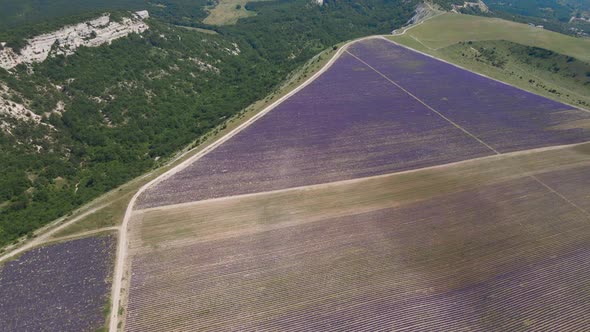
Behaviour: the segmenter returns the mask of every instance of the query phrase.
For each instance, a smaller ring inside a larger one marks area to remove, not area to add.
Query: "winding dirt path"
[[[1,256],[0,257],[0,262],[6,260],[11,259],[24,252],[47,242],[53,242],[53,238],[49,241],[52,235],[84,218],[89,215],[94,213],[110,204],[110,202],[108,202],[91,209],[71,219],[66,222],[39,235],[35,238],[22,246],[7,253]]]
[[[433,8],[430,4],[426,3],[431,11],[437,13],[433,15],[419,21],[418,23],[410,25],[406,27],[402,27],[402,32],[393,34],[395,36],[397,36],[404,35],[407,31],[412,29],[433,18],[442,15],[448,12],[445,12],[439,11]]]
[[[117,226],[113,226],[109,227],[106,227],[88,231],[77,233],[70,235],[54,238],[48,240],[43,244],[48,243],[52,243],[65,241],[73,239],[75,239],[106,232],[113,231],[118,231],[121,229]]]

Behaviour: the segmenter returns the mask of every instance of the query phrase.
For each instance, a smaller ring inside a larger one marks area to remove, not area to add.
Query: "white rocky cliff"
[[[5,117],[20,121],[30,122],[36,124],[41,124],[41,117],[33,112],[24,105],[10,100],[15,93],[0,82],[0,131],[8,132],[9,134],[13,127],[9,121],[6,121]]]
[[[0,67],[6,69],[10,69],[22,63],[27,64],[38,62],[43,62],[47,57],[62,54],[67,56],[73,54],[77,48],[82,46],[91,47],[96,47],[133,33],[141,33],[150,27],[143,21],[150,16],[147,11],[139,11],[132,14],[132,16],[124,18],[119,22],[111,21],[108,14],[92,20],[74,25],[68,26],[54,32],[40,35],[27,40],[27,45],[18,53],[11,48],[5,46],[0,52]]]

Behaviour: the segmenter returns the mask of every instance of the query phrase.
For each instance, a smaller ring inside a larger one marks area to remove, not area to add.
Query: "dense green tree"
[[[154,167],[249,105],[274,91],[287,75],[322,50],[342,41],[365,35],[388,32],[406,22],[413,13],[414,3],[400,0],[327,0],[322,7],[305,0],[257,2],[246,4],[247,9],[256,11],[258,15],[241,20],[234,26],[208,27],[199,22],[206,15],[202,9],[205,3],[169,0],[157,2],[167,4],[155,11],[149,21],[150,29],[141,35],[134,35],[97,48],[82,48],[70,57],[58,56],[29,68],[20,65],[13,74],[0,69],[0,80],[16,93],[11,98],[21,98],[38,114],[44,114],[42,124],[15,123],[10,133],[0,132],[0,239],[1,246],[33,230]],[[179,24],[215,29],[219,34],[208,34],[175,26]],[[59,101],[65,104],[63,115],[54,111]],[[27,32],[44,30],[56,22],[52,21]]]

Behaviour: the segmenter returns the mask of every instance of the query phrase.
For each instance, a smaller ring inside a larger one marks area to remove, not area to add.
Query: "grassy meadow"
[[[395,42],[488,76],[538,94],[590,110],[590,84],[588,80],[590,72],[590,40],[572,37],[518,23],[492,18],[447,13],[428,20],[410,29],[403,35],[388,36]]]

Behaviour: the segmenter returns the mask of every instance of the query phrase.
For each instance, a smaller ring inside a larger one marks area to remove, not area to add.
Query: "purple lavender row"
[[[458,129],[434,114],[420,103],[365,66],[349,55],[343,54],[330,69],[305,88],[246,129],[192,165],[144,193],[137,203],[138,209],[233,195],[280,189],[375,175],[453,162],[492,154],[489,150]]]
[[[414,295],[405,300],[400,300],[383,293],[373,302],[368,295],[353,299],[340,308],[332,307],[333,312],[327,315],[320,306],[311,311],[297,311],[272,321],[242,329],[244,331],[269,331],[277,329],[284,331],[311,330],[332,331],[495,331],[526,331],[530,330],[547,331],[584,331],[590,321],[590,283],[587,278],[590,273],[590,249],[580,248],[562,256],[549,258],[534,265],[517,270],[474,285],[447,292],[428,295]]]
[[[110,286],[108,279],[111,274],[115,244],[114,238],[110,236],[102,236],[69,241],[30,250],[18,258],[5,264],[0,270],[0,331],[70,331],[74,332],[94,331],[103,326],[105,322],[103,308],[107,303]]]
[[[568,129],[556,129],[555,126],[566,124],[590,118],[590,113],[579,110],[573,107],[549,99],[487,78],[397,45],[382,39],[371,39],[356,43],[350,47],[349,51],[389,78],[397,83],[432,107],[463,127],[499,151],[506,152],[556,145],[582,142],[590,140],[590,129],[573,126]]]

